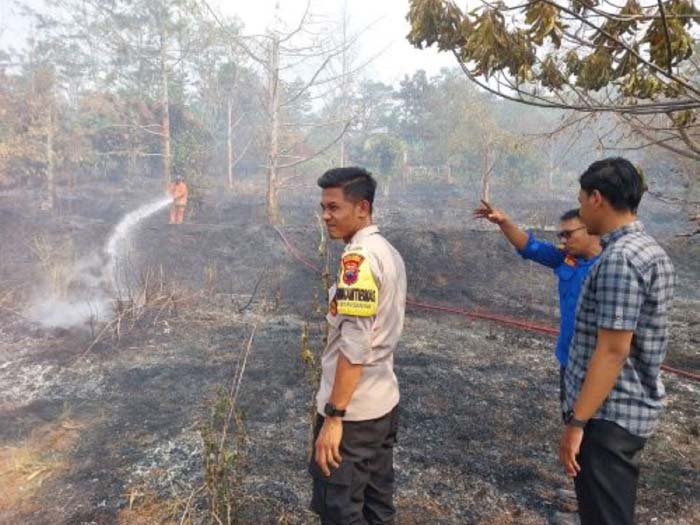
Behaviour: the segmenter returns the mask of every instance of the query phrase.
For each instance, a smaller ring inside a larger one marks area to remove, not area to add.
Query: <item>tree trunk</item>
[[[554,146],[550,140],[547,145],[547,154],[548,162],[549,166],[547,178],[547,189],[550,193],[554,191],[554,177],[555,171],[558,171],[558,167],[555,156]]]
[[[234,169],[233,164],[234,160],[233,155],[233,149],[232,110],[233,102],[230,97],[228,101],[227,122],[227,170],[228,186],[231,190],[233,187]]]
[[[54,107],[52,95],[50,94],[49,106],[48,108],[46,130],[46,163],[47,167],[46,176],[47,183],[46,190],[46,199],[44,203],[45,208],[49,210],[53,210],[55,201],[55,164],[54,149],[53,145],[55,132],[54,127]]]
[[[269,222],[273,224],[277,223],[279,219],[278,202],[277,196],[278,174],[277,170],[279,153],[279,116],[280,110],[279,87],[279,39],[277,34],[273,34],[270,50],[269,69],[268,102],[268,110],[270,118],[269,147],[268,151],[267,174],[267,215]]]
[[[345,167],[345,160],[346,156],[345,149],[346,149],[345,144],[345,135],[344,133],[340,140],[340,162],[339,166],[341,167]]]
[[[348,18],[347,9],[347,0],[343,3],[342,20],[342,53],[341,57],[342,63],[341,94],[341,120],[344,124],[348,117],[348,98],[349,94],[348,85],[350,79],[349,74],[349,65],[347,39]],[[340,152],[339,167],[345,167],[346,163],[346,137],[344,132],[340,139]]]
[[[493,168],[492,164],[490,147],[484,151],[482,158],[482,175],[481,179],[482,191],[482,199],[487,202],[490,202],[490,181],[491,173]]]
[[[161,31],[160,52],[161,80],[162,98],[161,102],[162,110],[161,135],[162,171],[162,179],[164,184],[168,184],[171,182],[170,167],[171,152],[170,135],[169,100],[169,95],[168,76],[166,64],[166,60],[165,37]]]

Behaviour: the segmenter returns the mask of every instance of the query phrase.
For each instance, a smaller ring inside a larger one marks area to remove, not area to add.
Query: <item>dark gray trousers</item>
[[[598,419],[591,419],[586,425],[580,451],[577,459],[581,469],[575,478],[575,484],[580,516],[582,525],[633,525],[634,515],[639,469],[639,457],[646,440],[629,432],[615,423]]]
[[[311,509],[319,515],[323,525],[378,525],[393,524],[396,512],[393,503],[394,480],[393,457],[393,448],[396,441],[398,422],[398,407],[379,419],[353,422],[343,422],[343,435],[340,448],[342,459],[339,469],[331,469],[330,477],[323,476],[312,455],[309,466],[309,471],[313,479],[313,491]],[[323,416],[317,415],[313,438],[315,443],[324,421]]]

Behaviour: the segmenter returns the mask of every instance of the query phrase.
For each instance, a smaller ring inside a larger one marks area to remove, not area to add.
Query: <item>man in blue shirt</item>
[[[560,400],[563,395],[563,376],[568,360],[568,350],[574,330],[576,307],[581,288],[590,268],[596,261],[601,250],[599,236],[589,235],[580,218],[578,209],[569,210],[560,217],[560,230],[558,236],[561,242],[560,246],[535,238],[532,233],[527,233],[518,227],[503,211],[491,206],[488,202],[482,200],[482,206],[474,211],[475,218],[484,218],[499,226],[505,236],[523,258],[535,261],[552,269],[557,276],[560,304],[560,330],[555,353],[560,365]]]
[[[504,235],[522,257],[536,262],[552,269],[558,278],[558,285],[560,308],[560,332],[557,342],[555,354],[560,366],[559,386],[560,404],[564,402],[564,380],[569,352],[569,348],[574,331],[577,302],[584,282],[590,269],[597,260],[601,251],[600,238],[596,235],[589,234],[579,215],[579,209],[569,210],[560,217],[560,229],[558,236],[561,242],[560,246],[535,238],[533,234],[524,232],[501,210],[493,207],[487,202],[482,200],[482,206],[474,211],[475,218],[483,218],[499,226]],[[564,501],[566,507],[570,508],[575,500],[575,494],[569,490],[560,490],[559,495]]]

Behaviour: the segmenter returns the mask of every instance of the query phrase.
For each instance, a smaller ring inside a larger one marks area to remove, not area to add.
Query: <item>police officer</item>
[[[406,294],[406,272],[401,255],[379,232],[371,219],[376,182],[368,171],[355,167],[329,169],[317,180],[322,192],[323,217],[331,238],[343,240],[346,244],[341,260],[337,283],[329,291],[329,311],[327,318],[330,328],[327,346],[322,357],[322,379],[316,399],[318,415],[314,431],[314,447],[309,469],[313,479],[312,509],[320,516],[322,524],[394,524],[395,510],[393,502],[394,479],[393,450],[397,432],[399,393],[397,380],[393,370],[393,354],[403,329]]]

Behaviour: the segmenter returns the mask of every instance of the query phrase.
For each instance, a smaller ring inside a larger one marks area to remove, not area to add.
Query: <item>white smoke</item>
[[[114,315],[112,305],[115,298],[126,299],[135,280],[130,263],[133,259],[132,246],[132,237],[141,221],[168,206],[173,200],[169,197],[164,197],[146,204],[124,216],[112,232],[101,253],[94,253],[81,259],[75,264],[66,278],[67,293],[63,296],[59,296],[53,291],[45,291],[40,292],[25,313],[25,317],[46,327],[66,328],[79,327],[87,328],[92,324],[107,321]]]

